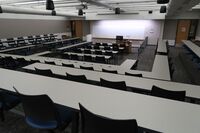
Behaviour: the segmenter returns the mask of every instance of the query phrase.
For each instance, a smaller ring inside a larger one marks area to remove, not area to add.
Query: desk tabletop
[[[156,55],[154,61],[153,67],[152,69],[152,73],[154,73],[154,76],[158,78],[159,77],[161,79],[171,80],[170,75],[169,67],[168,56],[162,55]]]
[[[192,42],[188,40],[183,40],[182,42],[189,48],[200,58],[200,47]]]
[[[35,45],[25,45],[27,46],[23,46],[12,48],[7,49],[3,50],[0,50],[0,52],[6,52],[11,51],[18,50],[22,49],[27,48],[35,47]]]
[[[80,43],[79,43],[71,45],[58,48],[56,49],[59,50],[63,50],[67,49],[78,46],[90,43],[92,42],[82,42]]]
[[[165,81],[152,79],[144,78],[140,78],[132,76],[123,75],[119,74],[115,74],[103,72],[93,71],[81,69],[66,67],[59,66],[46,64],[42,63],[35,63],[22,68],[30,70],[35,70],[35,68],[46,69],[51,69],[53,73],[61,75],[66,75],[66,72],[70,74],[79,75],[85,75],[87,79],[95,81],[100,81],[100,77],[101,78],[112,81],[125,81],[127,86],[135,88],[139,88],[143,89],[148,90],[150,91],[153,85],[155,85],[164,89],[166,89],[176,91],[180,91],[185,90],[186,92],[186,96],[190,97],[199,98],[200,98],[200,86],[193,85],[180,83],[174,82]]]
[[[74,37],[76,38],[71,38],[58,40],[44,43],[42,44],[46,45],[55,43],[68,41],[79,39],[81,39],[79,37]]]
[[[158,46],[157,51],[158,53],[162,53],[167,54],[167,48],[166,41],[162,40],[159,40],[158,42]]]
[[[78,102],[82,104],[91,111],[97,114],[111,118],[116,119],[136,119],[139,126],[158,131],[168,133],[190,133],[191,131],[197,133],[200,131],[200,125],[199,127],[200,119],[200,106],[198,105],[176,101],[150,96],[112,89],[75,82],[64,80],[57,79],[43,76],[31,74],[27,73],[4,69],[0,69],[0,75],[5,75],[0,77],[0,87],[6,90],[14,91],[12,86],[15,86],[21,93],[26,94],[33,95],[42,94],[46,94],[56,103],[70,107],[75,109],[79,109]]]
[[[110,70],[117,70],[119,74],[124,74],[126,72],[134,74],[142,74],[144,77],[158,79],[166,80],[170,80],[170,74],[163,75],[162,76],[163,72],[159,73],[158,71],[150,72],[146,71],[134,70],[129,70],[131,69],[129,68],[133,66],[129,66],[127,65],[132,62],[127,63],[124,65],[123,64],[123,63],[120,65],[116,65],[106,64],[90,62],[79,61],[63,59],[53,58],[49,57],[35,56],[25,56],[15,55],[5,54],[1,53],[0,56],[4,57],[8,56],[12,56],[14,58],[25,58],[27,60],[40,60],[40,62],[49,61],[53,61],[58,65],[62,65],[62,63],[69,64],[74,64],[75,67],[80,68],[80,66],[93,67],[95,71],[102,71],[102,68]],[[134,63],[135,65],[136,60],[132,60],[135,61],[131,63]],[[155,63],[155,65],[160,65],[159,63]],[[129,67],[125,68],[123,66],[128,66]],[[155,57],[158,57],[162,55],[159,55]],[[160,61],[160,62],[162,66],[162,61]],[[165,71],[164,73],[166,73]],[[122,67],[121,66],[122,64]]]
[[[108,50],[104,50],[100,49],[100,50],[93,49],[81,48],[80,49],[81,51],[88,50],[92,51],[93,52],[98,51],[102,51],[103,53],[108,52],[112,52],[114,54],[120,53],[118,51]]]
[[[96,56],[105,57],[105,59],[110,59],[112,57],[107,55],[102,55],[88,54],[81,53],[67,52],[63,53],[65,54],[69,54],[70,55],[75,54],[79,56],[85,56],[83,55],[92,56],[94,59]]]

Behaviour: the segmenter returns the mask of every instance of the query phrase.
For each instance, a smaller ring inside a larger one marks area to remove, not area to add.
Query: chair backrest
[[[92,48],[96,49],[100,49],[99,45],[94,45],[94,47]]]
[[[74,64],[68,64],[62,63],[62,66],[74,68],[75,67]]]
[[[53,76],[54,75],[52,71],[49,69],[41,69],[35,68],[35,72],[38,74],[46,76]]]
[[[84,52],[86,54],[91,54],[91,50],[85,49]]]
[[[91,70],[95,70],[93,69],[95,68],[91,67],[80,66],[81,69]]]
[[[84,55],[84,60],[87,61],[92,61],[92,56],[90,55]]]
[[[117,70],[107,70],[102,68],[102,72],[112,73],[117,74],[118,73]]]
[[[78,82],[87,83],[87,79],[85,75],[74,75],[66,73],[67,77],[68,80],[77,81]]]
[[[153,86],[151,91],[151,95],[164,98],[175,100],[184,101],[185,99],[186,91],[175,91],[167,90],[160,88],[156,86]]]
[[[138,60],[136,60],[135,64],[130,68],[133,70],[135,70],[136,69],[138,64]]]
[[[23,58],[16,58],[16,62],[17,60],[18,62],[23,64],[23,63],[27,64],[29,62]]]
[[[108,46],[108,44],[106,43],[102,43],[103,46]]]
[[[110,50],[112,49],[108,46],[104,46],[104,50]]]
[[[105,55],[113,56],[113,55],[112,51],[107,51],[106,50]]]
[[[72,54],[70,55],[72,60],[78,60],[78,55],[76,54]]]
[[[38,60],[32,60],[31,58],[30,63],[40,63],[40,61]]]
[[[105,56],[96,56],[95,59],[97,62],[105,63],[106,61]]]
[[[20,94],[20,96],[22,103],[25,114],[26,119],[27,123],[31,125],[32,126],[42,124],[50,124],[50,123],[55,125],[55,129],[58,125],[59,120],[60,121],[58,116],[58,112],[57,112],[54,104],[52,100],[46,95],[36,95],[32,96],[28,95],[24,95]]]
[[[95,50],[95,54],[98,55],[102,55],[102,51],[100,50]]]
[[[43,61],[47,64],[56,65],[54,61]]]
[[[107,118],[103,116],[97,115],[89,111],[84,107],[80,104],[79,104],[81,116],[82,129],[82,133],[136,133],[138,132],[138,128],[137,121],[135,119],[125,120],[118,120]]]
[[[125,75],[138,77],[143,77],[143,75],[141,74],[134,74],[126,72],[125,71]]]
[[[126,91],[127,89],[125,81],[110,81],[100,78],[100,85],[106,87],[112,88],[120,90],[122,90]]]

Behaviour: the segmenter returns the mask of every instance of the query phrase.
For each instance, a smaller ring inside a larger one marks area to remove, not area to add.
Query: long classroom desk
[[[58,40],[50,42],[43,43],[43,45],[50,45],[58,43],[64,43],[62,42],[72,41],[80,39],[79,37],[74,37],[76,38],[71,38]]]
[[[79,102],[91,111],[97,114],[114,119],[136,119],[139,126],[161,132],[168,133],[192,133],[190,132],[198,133],[200,130],[199,122],[200,124],[200,106],[198,105],[187,103],[171,100],[150,96],[112,89],[104,87],[90,85],[81,83],[58,79],[37,75],[27,73],[4,69],[0,69],[0,78],[0,88],[10,91],[14,91],[12,86],[15,86],[18,90],[20,92],[24,94],[33,95],[46,94],[56,103],[79,110]]]
[[[162,40],[159,40],[158,43],[157,52],[158,54],[167,55],[167,46],[166,41]]]
[[[90,44],[92,42],[82,42],[80,43],[79,43],[71,45],[58,48],[56,49],[59,51],[61,51],[71,48],[83,45]]]
[[[188,40],[183,40],[182,42],[191,50],[200,58],[200,47],[192,42]]]
[[[8,52],[22,49],[27,49],[37,46],[35,45],[25,45],[27,46],[22,46],[18,47],[10,48],[2,50],[0,50],[1,54],[3,52]]]
[[[60,59],[48,57],[34,56],[22,56],[16,55],[4,54],[0,54],[0,56],[4,57],[8,56],[12,56],[14,58],[23,58],[27,60],[39,60],[40,62],[49,61],[53,61],[58,65],[62,65],[62,63],[69,64],[74,64],[75,67],[80,68],[80,66],[93,67],[95,71],[102,71],[102,68],[110,70],[117,70],[119,74],[123,74],[126,72],[136,74],[141,74],[144,76],[142,77],[151,78],[165,80],[170,80],[170,75],[168,72],[166,75],[162,75],[166,73],[164,70],[159,73],[161,71],[156,71],[156,70],[153,72],[144,71],[136,70],[130,70],[131,67],[127,65],[135,64],[136,60],[130,60],[126,62],[126,64],[121,67],[121,66],[123,63],[119,66],[120,65],[115,65],[96,63],[91,62],[77,61],[64,59]],[[155,67],[154,65],[161,65],[162,67],[163,62],[168,62],[167,58],[165,57],[163,58],[155,58],[155,62],[157,59],[159,60],[158,63],[154,63],[153,68],[154,67]],[[156,55],[156,57],[161,57],[164,55]],[[167,68],[167,66],[164,67]],[[166,64],[168,63],[163,63]],[[163,69],[158,69],[161,70]],[[170,70],[165,70],[168,71]],[[159,64],[160,63],[162,64]],[[128,68],[125,68],[126,67]]]
[[[53,61],[58,65],[62,65],[62,63],[69,64],[75,64],[73,65],[77,68],[81,68],[79,67],[82,66],[94,67],[94,70],[99,71],[103,70],[102,69],[102,68],[106,69],[110,69],[117,70],[119,73],[124,74],[124,72],[130,69],[136,62],[136,60],[126,59],[128,60],[126,60],[120,65],[105,64],[92,62],[77,61],[73,60],[62,59],[47,57],[37,56],[37,55],[41,55],[38,53],[35,57],[35,55],[26,56],[16,55],[6,54],[0,53],[0,56],[4,57],[11,56],[16,59],[17,58],[23,58],[29,61],[32,60],[39,60],[39,61],[44,63],[44,61]],[[44,54],[43,51],[41,54]],[[51,52],[47,52],[48,53],[50,53]],[[45,51],[45,55],[46,53]]]
[[[108,60],[112,57],[107,55],[103,55],[89,54],[80,53],[70,52],[65,52],[64,54],[72,55],[76,55],[82,57],[84,57],[84,55],[90,56],[94,58],[96,58],[98,56],[105,57],[106,60]]]
[[[40,63],[36,63],[29,65],[22,68],[29,70],[35,70],[35,68],[44,69],[51,69],[54,74],[65,75],[66,75],[66,72],[70,74],[77,75],[85,75],[88,80],[99,81],[100,81],[100,77],[101,78],[112,81],[125,81],[127,86],[135,88],[143,89],[144,90],[151,91],[153,85],[155,85],[164,89],[166,89],[176,91],[181,91],[185,90],[186,92],[186,96],[189,97],[200,99],[200,86],[193,85],[180,83],[174,82],[165,81],[152,79],[144,78],[140,78],[132,76],[123,75],[119,74],[114,74],[110,73],[93,71],[81,69],[72,68],[46,64]]]

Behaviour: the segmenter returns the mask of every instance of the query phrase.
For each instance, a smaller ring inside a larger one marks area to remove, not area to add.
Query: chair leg
[[[0,114],[1,120],[2,122],[6,120],[5,119],[3,109],[0,109]]]
[[[71,132],[74,133],[78,133],[79,127],[79,112],[74,112],[72,123],[72,125]]]
[[[48,133],[56,133],[52,130],[48,130]]]

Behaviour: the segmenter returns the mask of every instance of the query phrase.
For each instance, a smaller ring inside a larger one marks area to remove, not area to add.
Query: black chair
[[[102,43],[102,46],[108,46],[108,44],[106,43]]]
[[[106,55],[113,57],[113,55],[112,51],[106,51],[105,54]]]
[[[23,37],[18,37],[17,40],[18,38],[17,43],[17,45],[21,46],[26,45],[26,43]]]
[[[115,51],[119,51],[119,46],[117,45],[113,45],[113,49],[111,50]]]
[[[54,61],[44,61],[45,65],[46,64],[56,65]]]
[[[8,38],[7,41],[8,45],[12,47],[16,47],[17,45],[14,39],[12,38]]]
[[[92,49],[92,46],[91,45],[87,45],[86,48],[88,49]]]
[[[36,39],[36,44],[41,44],[42,42],[42,37],[41,39],[40,35],[36,35],[35,41]]]
[[[70,58],[69,54],[62,53],[60,54],[62,59],[70,59]]]
[[[32,36],[28,36],[28,42],[32,44],[35,44],[35,40]]]
[[[95,54],[98,55],[102,55],[103,54],[101,50],[95,50]]]
[[[39,62],[41,61],[37,60],[30,59],[30,63],[41,63]]]
[[[93,113],[89,111],[84,107],[80,104],[79,104],[81,116],[81,120],[82,128],[81,127],[82,133],[138,133],[138,127],[137,122],[135,119],[125,120],[119,120],[107,118],[105,116],[101,116]]]
[[[92,56],[90,55],[84,55],[84,61],[88,61],[91,62],[92,60]]]
[[[54,76],[53,72],[49,69],[41,69],[35,68],[35,73],[40,75],[47,76],[51,77]]]
[[[68,108],[60,105],[54,104],[54,103],[50,98],[48,95],[27,95],[19,94],[20,96],[25,114],[25,120],[27,124],[34,128],[43,130],[47,130],[51,132],[52,132],[56,129],[64,129],[64,127],[67,127],[72,120],[73,118],[73,112]]]
[[[81,49],[77,48],[75,48],[72,50],[76,53],[82,53]]]
[[[100,49],[99,45],[94,45],[94,47],[92,48],[96,49]]]
[[[112,88],[120,90],[122,90],[126,91],[127,89],[125,81],[116,81],[118,82],[112,81],[108,81],[104,79],[100,78],[100,85],[106,87]]]
[[[131,70],[136,70],[138,65],[138,61],[137,59],[135,63],[131,68]]]
[[[72,60],[78,60],[78,55],[76,54],[71,54],[70,56]]]
[[[96,56],[95,59],[96,62],[101,63],[106,63],[106,61],[105,56]]]
[[[15,95],[6,91],[1,90],[0,93],[0,116],[2,121],[3,121],[5,120],[4,111],[7,111],[15,107],[20,103],[20,99]]]
[[[100,46],[102,44],[100,43],[95,43],[95,45]]]
[[[143,77],[143,75],[141,74],[134,74],[126,72],[125,71],[125,75],[138,77]]]
[[[74,68],[76,67],[72,64],[68,64],[62,63],[62,66]]]
[[[4,67],[10,69],[16,69],[18,66],[16,61],[14,60],[16,59],[14,59],[10,56],[6,57],[4,59]]]
[[[166,90],[156,86],[153,86],[151,91],[151,95],[154,96],[165,98],[175,100],[184,101],[185,99],[186,91],[176,91]]]
[[[68,81],[69,80],[70,80],[78,82],[87,83],[87,79],[85,75],[71,75],[73,74],[66,73]]]
[[[112,49],[108,46],[104,46],[104,50],[110,50]]]
[[[91,54],[91,50],[85,49],[84,52],[86,54]]]
[[[48,35],[45,34],[44,36],[43,34],[45,42],[49,42],[50,41],[50,37],[49,39]]]
[[[93,69],[95,68],[91,67],[80,66],[81,69],[90,70],[95,70]]]
[[[28,61],[23,58],[18,58],[16,59],[18,66],[24,66],[29,64],[29,61]]]
[[[118,74],[117,70],[107,70],[102,68],[102,72],[112,73],[117,74]]]

